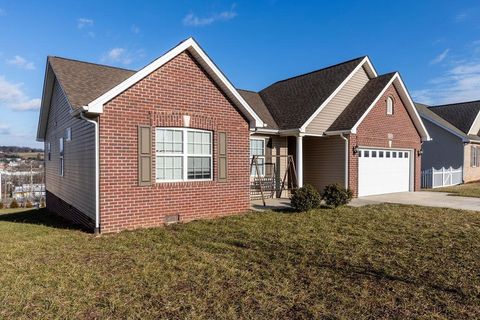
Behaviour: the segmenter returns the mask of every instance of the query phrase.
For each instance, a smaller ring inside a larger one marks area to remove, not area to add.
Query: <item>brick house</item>
[[[288,169],[279,155],[292,155],[298,175],[296,185],[311,184],[319,189],[331,182],[341,183],[353,190],[356,196],[388,192],[413,191],[419,188],[421,147],[429,136],[398,73],[378,76],[367,56],[275,83],[259,92],[236,89],[191,37],[139,71],[128,70],[50,56],[47,62],[37,138],[45,143],[47,208],[96,232],[107,233],[136,228],[157,226],[165,223],[236,214],[247,211],[250,205],[251,157],[261,161],[256,176],[281,175]]]

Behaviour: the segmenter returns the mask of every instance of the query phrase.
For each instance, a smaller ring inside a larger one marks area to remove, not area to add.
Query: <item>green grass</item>
[[[55,319],[117,319],[121,318],[140,319],[295,319],[430,318],[471,319],[480,317],[480,213],[445,209],[395,205],[379,205],[360,208],[325,209],[307,213],[257,213],[98,237],[75,229],[68,229],[69,225],[42,210],[35,210],[0,215],[0,319]]]
[[[469,183],[455,186],[447,187],[432,189],[432,191],[442,192],[446,192],[451,193],[452,197],[453,196],[475,197],[480,198],[480,182],[475,182],[473,183]]]

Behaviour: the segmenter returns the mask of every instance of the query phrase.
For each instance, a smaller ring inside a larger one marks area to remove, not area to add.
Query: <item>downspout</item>
[[[100,232],[100,220],[99,222],[100,214],[100,184],[99,171],[100,167],[99,162],[99,126],[98,122],[90,119],[85,116],[84,112],[80,112],[80,117],[84,120],[94,125],[95,129],[95,185],[96,183],[95,190],[95,226],[94,233],[97,234]]]
[[[341,133],[340,136],[345,142],[345,188],[348,189],[349,185],[348,178],[349,180],[349,145],[348,138],[345,137],[343,133]]]

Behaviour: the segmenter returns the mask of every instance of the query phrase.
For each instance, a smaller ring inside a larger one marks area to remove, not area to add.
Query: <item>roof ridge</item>
[[[262,90],[263,90],[278,83],[284,82],[290,80],[304,76],[312,74],[317,72],[322,71],[339,66],[345,64],[358,60],[362,60],[369,56],[366,55],[362,56],[335,64],[305,73],[279,80],[271,84]]]
[[[471,103],[480,102],[480,98],[479,100],[475,100],[460,102],[453,103],[447,104],[437,105],[433,106],[429,106],[429,108],[445,107],[450,106],[458,105],[463,104],[467,104]]]
[[[246,89],[236,88],[236,90],[247,91],[247,92],[258,93],[257,91],[250,90]]]
[[[48,59],[53,58],[54,58],[71,61],[80,63],[98,66],[103,67],[120,70],[133,72],[137,72],[137,70],[135,70],[108,65],[97,63],[85,61],[80,60],[76,59],[69,58],[57,56],[48,56]]]

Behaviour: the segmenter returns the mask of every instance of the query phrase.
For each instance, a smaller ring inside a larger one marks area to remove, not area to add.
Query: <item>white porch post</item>
[[[296,139],[296,165],[298,184],[298,188],[303,187],[303,136],[297,136]]]

